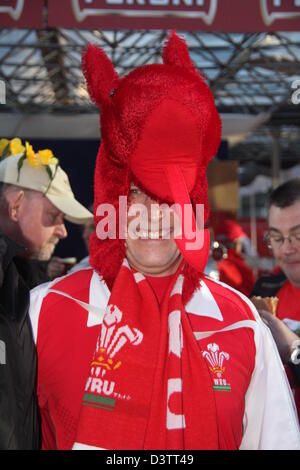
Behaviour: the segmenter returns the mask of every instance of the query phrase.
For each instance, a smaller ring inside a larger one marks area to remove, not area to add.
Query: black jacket
[[[263,276],[258,278],[252,290],[251,295],[264,297],[275,296],[282,286],[283,286],[287,279],[285,275],[282,271],[277,272],[279,273],[274,273],[267,276]]]
[[[14,263],[17,269],[19,274],[25,282],[28,288],[31,289],[42,283],[50,281],[50,279],[47,273],[48,261],[42,261],[33,259],[29,259],[22,256],[16,256],[14,259]]]
[[[251,295],[259,296],[263,297],[276,296],[277,293],[284,284],[287,279],[285,275],[282,271],[277,272],[279,273],[268,275],[270,276],[264,276],[258,279],[255,284],[251,293]],[[289,366],[293,373],[295,384],[300,388],[300,363],[296,365],[289,363]]]
[[[40,427],[37,403],[35,391],[36,385],[36,351],[33,339],[30,320],[28,316],[29,298],[29,289],[20,275],[13,260],[18,251],[17,244],[0,234],[0,449],[40,449]]]

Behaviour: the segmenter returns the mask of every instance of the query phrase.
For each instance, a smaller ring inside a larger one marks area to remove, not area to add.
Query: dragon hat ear
[[[119,80],[119,77],[111,61],[104,51],[89,43],[86,48],[84,48],[82,55],[82,68],[87,84],[88,91],[91,98],[98,107],[102,107],[111,97],[113,90]]]
[[[163,61],[165,65],[170,65],[177,66],[189,69],[196,70],[194,65],[190,57],[188,49],[185,41],[178,36],[174,31],[171,31],[169,39],[165,45],[163,51]]]

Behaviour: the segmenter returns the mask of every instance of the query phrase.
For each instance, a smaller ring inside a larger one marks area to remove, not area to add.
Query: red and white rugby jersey
[[[285,373],[271,335],[246,297],[229,287],[205,278],[186,307],[194,334],[211,373],[217,409],[220,449],[300,449],[300,434],[293,401]],[[44,449],[71,449],[75,441],[80,409],[91,360],[110,293],[104,281],[90,268],[69,275],[38,287],[32,291],[30,313],[38,354],[38,395],[41,412]]]

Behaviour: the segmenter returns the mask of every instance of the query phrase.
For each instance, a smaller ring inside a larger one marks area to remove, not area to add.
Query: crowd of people
[[[191,61],[185,42],[173,32],[163,50],[163,63],[139,67],[121,79],[104,51],[90,45],[83,56],[83,70],[90,96],[101,111],[101,140],[94,177],[94,214],[75,199],[68,177],[50,149],[34,151],[29,142],[22,143],[19,138],[0,139],[0,449],[194,449],[217,450],[300,449],[300,433],[297,409],[300,417],[300,179],[288,181],[274,190],[270,197],[267,241],[278,266],[273,274],[256,280],[244,257],[251,249],[248,238],[235,221],[209,213],[206,173],[207,164],[216,154],[221,139],[221,122],[211,91]],[[81,225],[88,256],[70,270],[65,260],[53,255],[57,243],[68,236],[63,219]],[[218,246],[217,279],[207,275],[213,241]],[[271,311],[265,298],[277,299],[276,313]],[[198,206],[203,209],[202,220],[198,219]]]

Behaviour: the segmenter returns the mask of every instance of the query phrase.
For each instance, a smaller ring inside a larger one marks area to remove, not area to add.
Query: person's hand
[[[52,280],[65,274],[70,267],[63,262],[63,259],[53,256],[55,257],[52,257],[48,264],[47,271],[48,277],[49,275],[50,280]]]
[[[288,363],[290,359],[291,354],[294,348],[294,342],[299,341],[299,337],[291,330],[278,318],[266,310],[257,310],[264,322],[270,329],[277,346],[280,355],[283,363]]]

